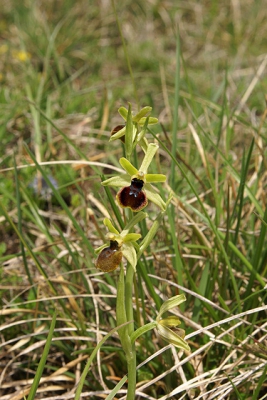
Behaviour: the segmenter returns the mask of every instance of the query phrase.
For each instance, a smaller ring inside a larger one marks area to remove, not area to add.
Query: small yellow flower
[[[31,57],[30,53],[29,53],[25,51],[22,50],[18,51],[14,51],[12,52],[12,56],[16,59],[22,62],[24,62],[28,61]]]

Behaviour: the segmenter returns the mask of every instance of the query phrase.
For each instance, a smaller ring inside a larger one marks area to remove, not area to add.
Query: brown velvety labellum
[[[96,261],[96,267],[103,271],[104,272],[110,272],[114,270],[118,267],[122,260],[122,253],[118,244],[116,241],[110,241],[110,246],[106,248],[103,249],[99,255]]]
[[[119,125],[115,127],[111,132],[111,136],[112,136],[125,127],[125,125]],[[119,138],[124,144],[125,142],[125,136],[121,136],[123,137]]]
[[[117,195],[117,200],[118,198],[119,204],[123,207],[129,207],[135,212],[142,210],[147,204],[148,203],[146,195],[144,191],[142,191],[143,185],[144,187],[144,182],[139,179],[136,178],[132,179],[131,184],[129,187],[125,187],[120,190]]]

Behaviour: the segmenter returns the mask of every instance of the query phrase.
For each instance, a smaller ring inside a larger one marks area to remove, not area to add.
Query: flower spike
[[[133,115],[131,109],[131,105],[129,102],[129,106],[128,110],[124,107],[120,107],[118,111],[125,122],[125,125],[119,125],[114,128],[111,133],[110,141],[113,141],[119,138],[125,145],[127,157],[130,156],[134,147],[138,143],[146,153],[148,145],[147,139],[144,136],[148,125],[157,124],[159,119],[149,116],[152,108],[148,106],[142,108],[137,114]],[[141,126],[141,132],[139,131]]]

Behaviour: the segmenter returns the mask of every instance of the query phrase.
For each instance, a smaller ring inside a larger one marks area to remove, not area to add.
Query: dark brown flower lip
[[[104,272],[109,272],[113,271],[118,268],[122,260],[122,252],[119,245],[117,241],[110,240],[110,246],[103,249],[98,256],[98,257],[96,261],[96,267]]]
[[[141,180],[137,178],[133,178],[131,182],[131,185],[123,188],[119,191],[117,195],[117,199],[121,207],[127,208],[127,207],[132,209],[132,211],[137,212],[143,209],[148,203],[147,197],[145,193],[142,189],[144,185],[144,181]]]

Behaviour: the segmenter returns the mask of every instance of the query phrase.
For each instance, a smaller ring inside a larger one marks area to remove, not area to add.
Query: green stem
[[[125,305],[125,292],[124,273],[124,269],[122,264],[120,264],[120,271],[117,289],[117,297],[116,312],[117,326],[121,325],[127,322],[126,312]],[[118,332],[121,342],[124,351],[125,351],[127,357],[127,353],[129,353],[129,349],[131,346],[130,338],[128,334],[128,328],[125,326],[118,330]]]
[[[136,381],[136,356],[135,345],[133,342],[131,352],[131,357],[127,359],[128,373],[128,385],[127,396],[127,400],[133,400],[135,399]]]
[[[133,320],[133,300],[132,302],[133,296],[133,285],[134,273],[134,269],[131,264],[128,264],[127,269],[126,275],[125,292],[125,304],[127,321],[129,321]],[[129,337],[134,331],[134,322],[133,322],[127,326]]]
[[[133,321],[127,327],[129,338],[134,331],[133,308],[133,285],[134,273],[135,275],[134,269],[131,264],[128,264],[127,269],[126,275],[125,290],[125,304],[127,321]],[[129,348],[130,352],[126,353],[128,372],[128,381],[127,400],[135,400],[136,380],[136,356],[135,345],[134,341],[131,345],[131,349]]]
[[[117,297],[116,312],[117,324],[118,326],[126,322],[132,321],[130,324],[119,329],[118,331],[122,346],[126,356],[128,372],[128,381],[127,400],[135,400],[136,378],[136,357],[135,344],[131,342],[129,332],[132,332],[134,329],[133,318],[132,295],[132,291],[134,271],[130,264],[127,269],[126,280],[126,286],[125,288],[124,269],[121,263],[117,291]]]

